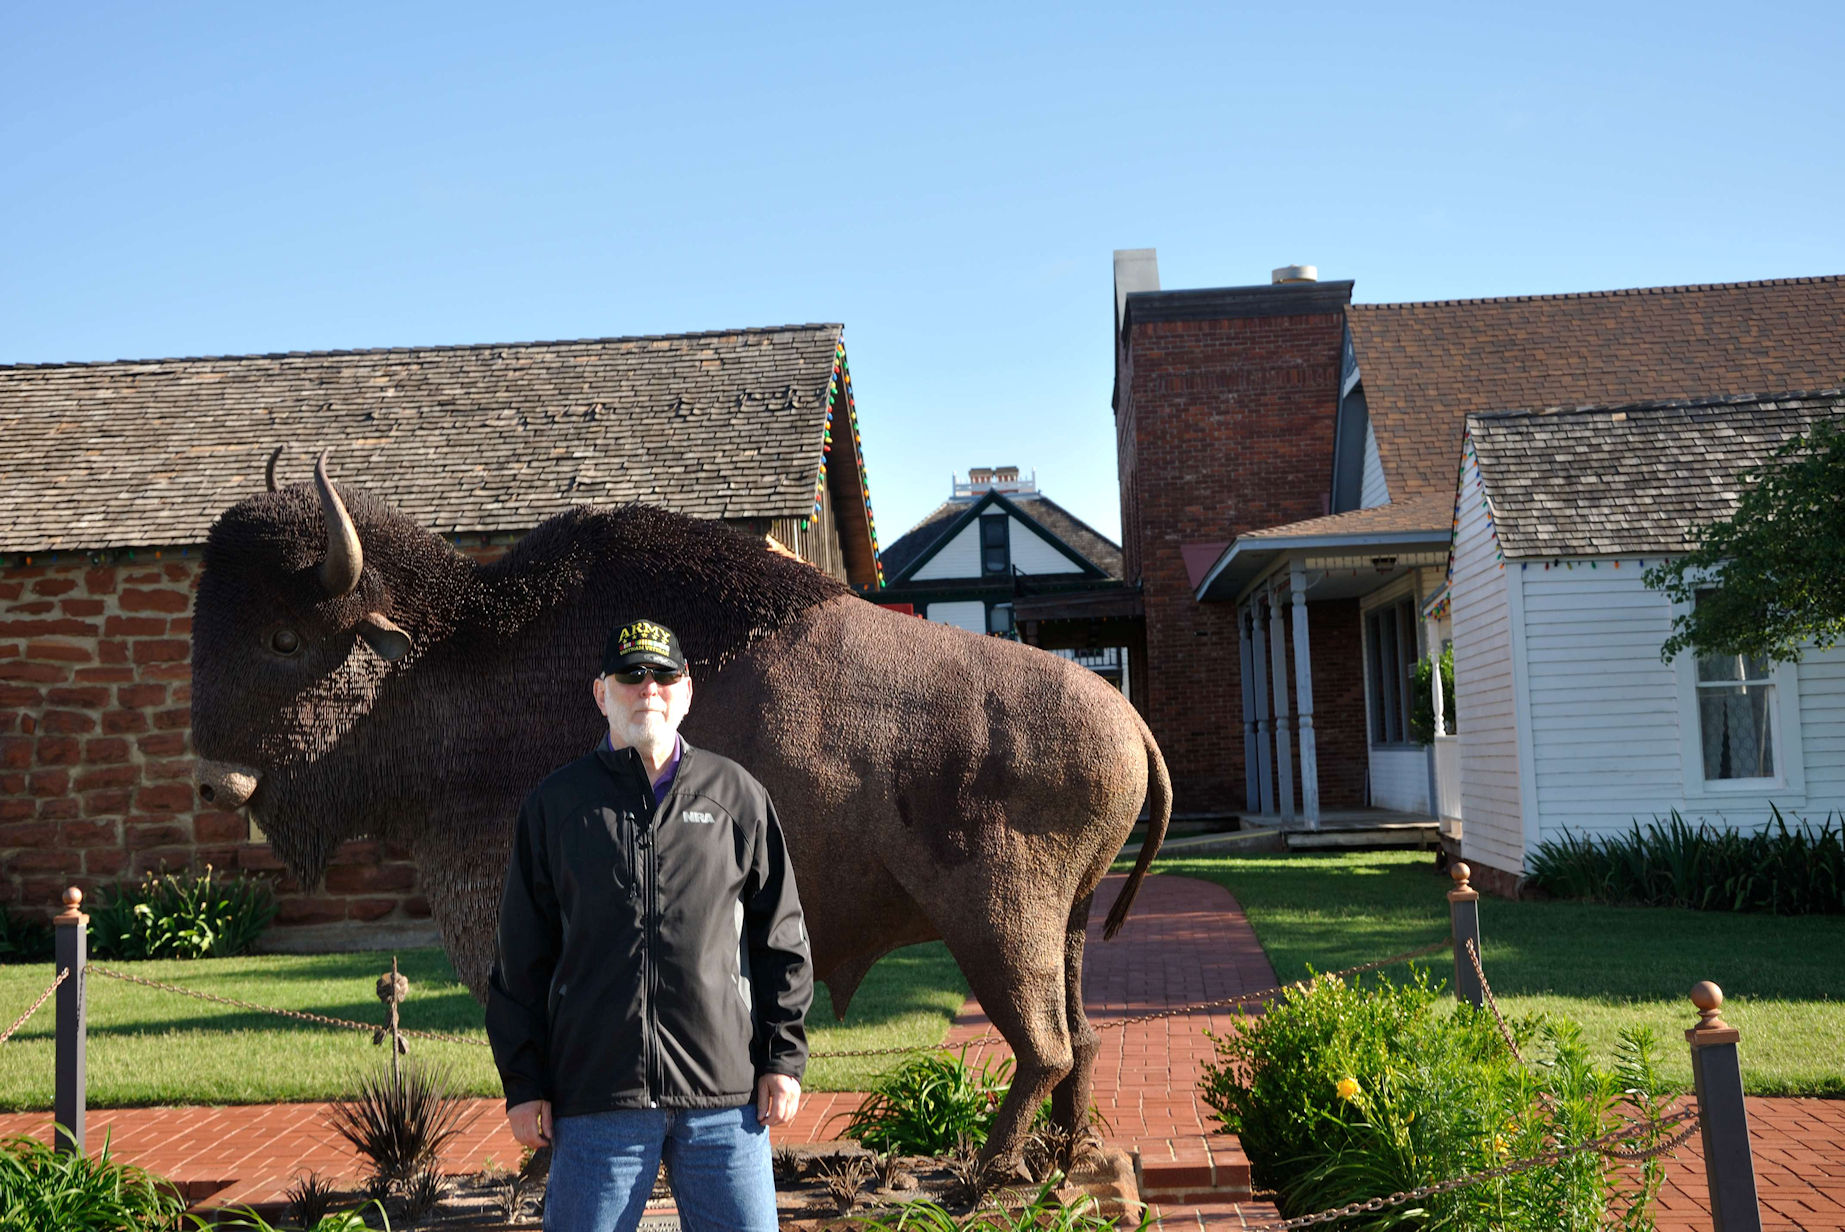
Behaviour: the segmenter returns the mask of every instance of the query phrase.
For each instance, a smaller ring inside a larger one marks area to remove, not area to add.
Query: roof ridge
[[[1349,306],[1355,310],[1391,310],[1428,307],[1541,302],[1640,296],[1845,282],[1845,274],[1835,275],[1803,276],[1730,282],[1682,284],[1575,292],[1368,303],[1355,302]]]
[[[1689,398],[1661,399],[1619,403],[1503,409],[1497,411],[1468,413],[1467,419],[1496,420],[1519,418],[1553,418],[1565,415],[1725,407],[1761,403],[1834,400],[1845,399],[1845,385],[1805,391],[1788,391],[1698,396]]]
[[[1121,545],[1112,540],[1062,505],[1040,492],[1032,494],[1034,498],[1045,503],[1084,530],[1094,535],[1104,543],[1120,551]]]
[[[414,345],[232,354],[129,358],[0,364],[0,372],[52,369],[89,369],[116,366],[142,366],[210,362],[223,362],[455,352],[466,351],[521,350],[718,337],[742,334],[764,334],[797,331],[844,330],[842,322],[811,322],[798,324],[690,331],[673,333],[504,342]]]

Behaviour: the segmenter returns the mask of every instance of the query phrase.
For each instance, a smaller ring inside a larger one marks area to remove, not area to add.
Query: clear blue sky
[[[1119,526],[1110,395],[1111,250],[1155,245],[1166,288],[1261,283],[1276,264],[1311,262],[1370,301],[1549,292],[1845,272],[1845,5],[1592,4],[1588,5],[837,6],[231,5],[11,4],[0,19],[0,363],[606,336],[827,320],[845,321],[882,539],[888,543],[947,495],[950,473],[1005,462],[1037,470],[1043,490],[1113,537]]]

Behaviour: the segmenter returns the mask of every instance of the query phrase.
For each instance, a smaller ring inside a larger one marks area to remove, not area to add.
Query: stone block
[[[94,732],[99,724],[95,715],[81,711],[63,710],[47,710],[39,718],[40,729],[49,734],[80,734]]]
[[[129,762],[129,746],[125,738],[111,736],[90,738],[84,742],[84,763],[95,765],[120,764]]]

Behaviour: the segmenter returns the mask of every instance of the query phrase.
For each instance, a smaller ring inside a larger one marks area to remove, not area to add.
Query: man
[[[734,761],[686,744],[676,733],[692,700],[692,683],[677,636],[653,620],[619,624],[607,641],[592,693],[609,726],[598,749],[550,775],[524,802],[515,832],[489,989],[487,1024],[514,1135],[526,1147],[554,1147],[544,1221],[549,1232],[629,1232],[637,1226],[660,1161],[665,1157],[683,1228],[771,1232],[777,1227],[767,1129],[794,1117],[807,1055],[804,1020],[813,989],[808,943],[783,836],[766,790]]]

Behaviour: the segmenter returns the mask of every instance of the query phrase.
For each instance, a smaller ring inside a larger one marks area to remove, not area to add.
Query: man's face
[[[594,680],[593,692],[598,707],[607,718],[614,747],[658,747],[670,741],[686,715],[692,696],[692,682],[689,673],[681,673],[675,682],[663,685],[650,670],[638,684],[624,684],[611,674]]]

